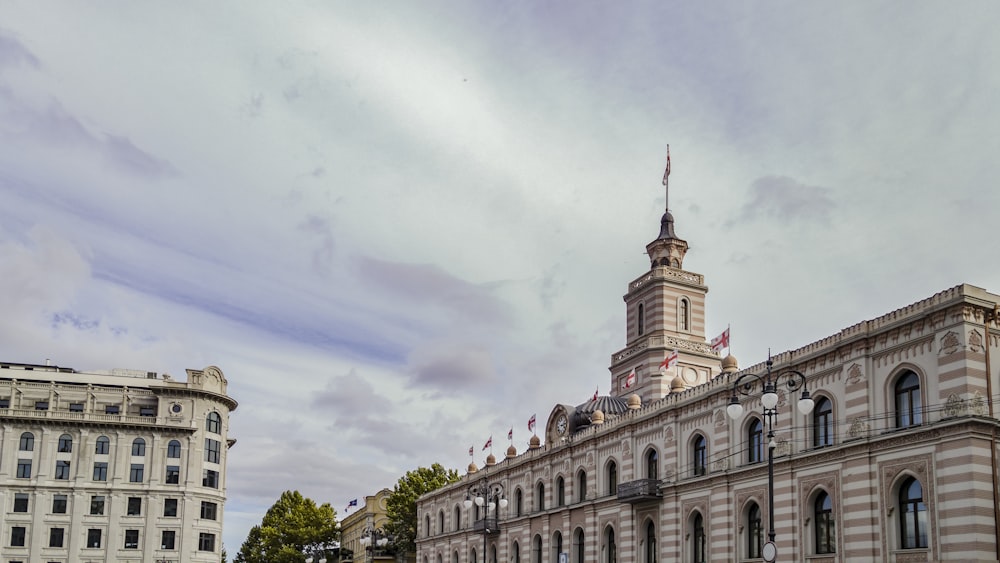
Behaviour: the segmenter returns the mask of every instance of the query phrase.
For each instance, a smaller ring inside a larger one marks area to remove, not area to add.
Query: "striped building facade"
[[[612,394],[580,405],[555,405],[543,433],[520,455],[512,446],[503,460],[488,458],[483,469],[472,464],[462,481],[425,495],[418,502],[418,563],[719,562],[764,561],[768,526],[768,442],[759,394],[740,398],[744,412],[734,421],[727,414],[737,378],[746,373],[780,375],[794,369],[804,375],[815,407],[808,415],[797,410],[797,394],[781,390],[774,425],[774,523],[778,561],[835,562],[1000,561],[1000,483],[997,453],[997,361],[999,296],[970,285],[960,285],[903,308],[857,324],[821,340],[741,370],[732,356],[721,358],[705,339],[705,287],[702,276],[681,269],[687,243],[675,236],[670,212],[662,216],[660,236],[647,246],[652,269],[629,284],[624,300],[627,308],[626,347],[611,356]],[[509,505],[491,511],[462,504],[473,486],[501,484]],[[662,371],[659,364],[675,349],[680,362]]]

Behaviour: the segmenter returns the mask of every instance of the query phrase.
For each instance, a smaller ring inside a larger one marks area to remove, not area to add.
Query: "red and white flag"
[[[534,413],[529,419],[528,422],[527,426],[529,431],[533,431],[535,429],[536,421],[536,417]]]
[[[487,449],[492,447],[492,435],[483,446],[483,451],[487,450]]]
[[[470,446],[469,450],[469,454],[471,458],[474,454],[474,446]]]
[[[679,351],[675,349],[666,356],[659,366],[659,370],[661,374],[666,372],[670,368],[676,366],[679,360]]]
[[[730,344],[730,330],[728,326],[727,329],[718,336],[712,339],[711,343],[711,347],[713,351],[718,352],[725,348],[728,348]]]
[[[595,392],[593,396],[592,400],[595,401],[598,399],[599,395],[599,387],[597,388],[595,388]]]
[[[513,440],[513,427],[511,427],[508,433],[508,440]]]
[[[636,378],[636,373],[634,367],[626,377],[623,384],[623,389],[627,389],[631,387],[635,384]]]

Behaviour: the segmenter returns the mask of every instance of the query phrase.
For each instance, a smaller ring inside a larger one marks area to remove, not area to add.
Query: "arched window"
[[[496,545],[491,543],[490,548],[490,555],[489,562],[492,563],[498,563],[497,550]]]
[[[835,524],[832,509],[832,498],[824,491],[818,494],[814,502],[814,511],[813,520],[815,523],[815,552],[818,554],[828,554],[835,553]]]
[[[900,548],[907,549],[924,548],[928,547],[927,528],[927,511],[920,482],[910,476],[900,485],[899,494]]]
[[[426,538],[426,536],[430,536],[432,534],[431,527],[431,523],[429,514],[425,514],[425,519],[424,534]]]
[[[520,563],[519,543],[515,540],[512,545],[511,552],[511,559],[512,563]]]
[[[445,515],[443,510],[439,510],[438,521],[438,534],[445,532]]]
[[[541,511],[545,510],[545,496],[544,498],[545,490],[543,482],[538,482],[536,489],[536,510]]]
[[[140,438],[136,438],[132,443],[132,447],[131,456],[145,456],[145,443],[144,439]]]
[[[95,447],[95,454],[104,455],[109,454],[110,444],[110,440],[105,436],[101,436],[96,440]]]
[[[168,443],[167,452],[167,458],[181,458],[181,443],[177,440],[172,440]]]
[[[704,436],[700,434],[696,434],[692,443],[692,475],[699,476],[706,474],[707,460],[707,442]]]
[[[617,563],[616,547],[614,529],[608,526],[605,532],[605,559],[604,563]]]
[[[706,534],[703,517],[700,512],[696,512],[692,520],[691,547],[692,563],[705,563],[707,560],[707,548]]]
[[[587,476],[585,470],[580,470],[577,474],[577,496],[578,502],[582,502],[586,500]]]
[[[607,466],[607,488],[608,486],[607,494],[616,496],[618,483],[617,466],[615,460],[610,460]]]
[[[523,495],[522,491],[519,487],[515,492],[515,512],[516,516],[523,516]]]
[[[553,534],[551,547],[552,547],[551,563],[559,563],[559,554],[563,552],[563,541],[561,531],[557,531]]]
[[[584,533],[582,528],[577,528],[574,533],[573,547],[574,553],[573,559],[574,563],[585,563],[585,546]]]
[[[461,522],[460,513],[460,507],[456,505],[454,509],[453,520],[453,530],[457,531],[461,529],[460,522]]]
[[[638,335],[641,336],[644,334],[645,328],[645,315],[644,304],[640,303],[637,308],[637,321]]]
[[[647,453],[645,457],[646,465],[646,477],[649,479],[658,479],[658,453],[655,449],[651,448]]]
[[[655,526],[652,521],[647,523],[645,533],[645,557],[644,559],[645,563],[657,563],[657,547]]]
[[[479,561],[476,550],[474,547],[470,549],[470,557],[469,561],[472,562],[477,562]]]
[[[218,413],[213,411],[208,414],[206,420],[206,431],[211,433],[220,434],[221,432],[221,418]]]
[[[682,297],[679,304],[679,326],[681,331],[690,331],[690,308],[688,300]]]
[[[33,451],[34,441],[34,435],[30,432],[25,432],[21,434],[19,442],[19,451]]]
[[[60,435],[58,442],[58,452],[65,453],[72,452],[72,443],[73,441],[71,436],[67,434]]]
[[[757,463],[763,461],[763,424],[760,418],[753,418],[747,428],[748,463]]]
[[[747,558],[760,558],[763,542],[763,529],[761,517],[761,511],[759,505],[755,503],[751,503],[747,510],[746,515],[747,545],[746,543]]]
[[[819,397],[816,402],[813,414],[813,445],[817,448],[833,445],[833,416],[832,403],[827,397]]]
[[[542,540],[540,535],[535,535],[532,541],[532,563],[542,563]]]
[[[459,554],[457,550],[453,552],[452,561],[452,563],[459,563]]]
[[[897,381],[895,385],[895,419],[897,428],[903,428],[920,425],[922,421],[922,410],[921,405],[920,382],[918,377],[913,371],[906,371]]]
[[[556,482],[556,486],[557,506],[565,506],[565,483],[563,477],[559,476]]]
[[[439,552],[436,559],[437,563],[443,563],[443,558],[441,554]]]

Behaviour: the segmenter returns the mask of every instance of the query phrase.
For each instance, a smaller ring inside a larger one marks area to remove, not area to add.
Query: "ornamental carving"
[[[726,419],[726,415],[722,409],[717,409],[714,416],[715,420],[715,425],[717,428],[724,427],[727,425]]]
[[[870,429],[870,426],[867,421],[860,417],[854,419],[849,429],[848,434],[851,438],[858,438],[867,435]]]
[[[847,383],[849,385],[853,385],[864,382],[864,378],[862,370],[859,364],[855,363],[848,368],[847,373],[848,374]]]
[[[784,456],[790,454],[790,444],[788,440],[782,437],[777,443],[775,449],[775,456]]]
[[[725,471],[729,469],[729,458],[721,458],[712,462],[712,472]]]
[[[586,458],[586,464],[588,468],[588,469],[592,470],[594,466],[594,456],[593,452],[588,452]]]
[[[951,394],[946,401],[944,412],[944,417],[949,418],[967,415],[979,415],[981,416],[986,414],[986,406],[984,396],[977,390],[972,397],[965,399],[956,394]]]
[[[664,442],[666,446],[674,442],[674,431],[672,426],[668,426],[665,430],[665,440]]]
[[[968,336],[969,350],[975,353],[981,353],[984,351],[983,338],[978,330],[973,329],[969,331]]]
[[[953,331],[949,331],[941,338],[940,349],[942,354],[949,355],[955,353],[961,346],[957,333]]]
[[[621,445],[622,445],[623,453],[626,457],[630,455],[630,443],[628,440],[624,440]]]

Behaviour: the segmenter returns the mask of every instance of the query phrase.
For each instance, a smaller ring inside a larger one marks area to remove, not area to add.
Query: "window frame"
[[[923,484],[915,477],[908,476],[900,482],[897,497],[897,506],[900,538],[899,543],[900,549],[925,549],[929,547],[929,540],[927,531],[929,527],[929,512],[925,501]],[[920,493],[920,497],[912,497],[911,493],[914,486],[918,488]],[[923,526],[924,533],[921,537],[920,530]],[[907,529],[909,524],[913,525],[912,529]],[[910,518],[909,514],[915,515]]]
[[[95,455],[108,455],[110,450],[110,439],[106,436],[99,436],[95,442]]]
[[[133,440],[131,448],[131,457],[145,457],[146,449],[146,443],[144,439],[140,437],[138,437]]]
[[[68,509],[68,495],[64,494],[54,494],[52,499],[51,514],[66,514]]]
[[[747,441],[747,464],[753,464],[760,463],[764,461],[763,449],[764,445],[764,424],[762,419],[757,417],[751,417],[747,424],[745,434]]]
[[[108,478],[108,462],[96,462],[95,460],[94,464],[92,476],[92,481],[101,482],[107,482]]]
[[[905,370],[898,375],[893,385],[894,415],[895,428],[902,429],[915,427],[922,425],[922,388],[920,376],[914,370]]]
[[[815,406],[812,416],[813,430],[812,435],[814,448],[820,448],[834,445],[834,433],[833,402],[828,398],[824,396],[820,396],[816,398]]]
[[[699,432],[694,435],[691,443],[692,467],[692,476],[704,476],[707,472],[707,438]]]
[[[760,506],[757,502],[751,502],[747,507],[745,512],[747,537],[745,542],[746,558],[751,559],[758,559],[762,557],[763,539],[764,535],[763,518]]]
[[[34,443],[34,434],[30,432],[24,432],[20,435],[19,444],[19,451],[33,451]]]
[[[824,490],[820,490],[813,500],[813,527],[814,553],[818,555],[836,554],[836,528],[832,497]]]
[[[206,431],[210,433],[221,434],[222,425],[222,421],[221,417],[218,412],[212,410],[206,417]]]
[[[72,453],[73,439],[69,434],[61,434],[58,440],[57,449],[57,453]]]

